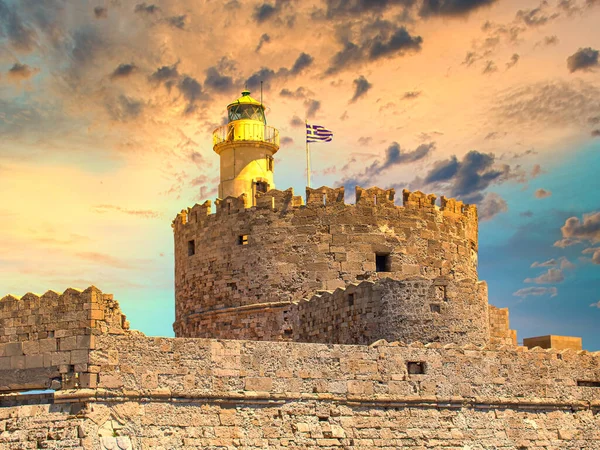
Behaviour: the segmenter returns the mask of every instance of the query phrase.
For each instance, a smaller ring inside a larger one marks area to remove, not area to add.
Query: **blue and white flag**
[[[319,125],[312,125],[306,124],[306,139],[307,143],[316,142],[328,142],[332,141],[333,136],[333,132]]]

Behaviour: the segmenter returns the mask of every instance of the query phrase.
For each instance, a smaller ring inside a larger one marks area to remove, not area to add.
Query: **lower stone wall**
[[[290,450],[351,448],[356,449],[442,448],[447,449],[600,449],[600,417],[590,410],[575,411],[543,409],[509,408],[491,409],[483,405],[465,407],[342,404],[327,400],[293,400],[277,403],[256,402],[229,404],[201,401],[165,402],[158,398],[148,398],[143,401],[98,401],[82,404],[76,403],[0,408],[0,450],[53,448],[130,450],[155,449],[286,449]]]
[[[414,277],[403,280],[384,279],[376,281],[365,281],[329,292],[324,291],[306,300],[293,303],[286,302],[251,305],[205,312],[189,317],[186,329],[196,336],[206,338],[259,340],[348,344],[369,344],[380,339],[392,340],[467,344],[465,343],[485,344],[489,341],[487,290],[485,282],[475,283],[469,280],[456,281],[441,277],[434,280]]]

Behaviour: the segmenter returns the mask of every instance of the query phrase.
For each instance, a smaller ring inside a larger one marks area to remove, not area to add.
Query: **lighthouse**
[[[245,193],[246,208],[256,205],[256,195],[274,188],[274,155],[279,149],[279,134],[278,130],[266,124],[265,107],[263,103],[251,97],[249,90],[244,90],[241,97],[227,105],[228,123],[216,129],[213,133],[213,149],[220,157],[220,170],[219,197],[223,199],[229,196],[238,197]]]

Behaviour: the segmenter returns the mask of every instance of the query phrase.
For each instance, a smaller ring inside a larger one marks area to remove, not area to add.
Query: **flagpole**
[[[306,151],[307,171],[307,187],[311,188],[310,168],[310,151],[308,139],[308,135],[306,135]],[[307,120],[305,120],[305,124],[307,125]]]

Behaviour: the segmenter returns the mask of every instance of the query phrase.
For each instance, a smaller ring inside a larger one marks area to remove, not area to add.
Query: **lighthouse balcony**
[[[270,144],[274,147],[279,148],[279,131],[275,128],[259,122],[255,123],[249,123],[246,121],[239,121],[242,123],[237,123],[233,122],[218,128],[213,132],[213,144],[215,148],[226,145],[231,143],[240,141],[262,143]]]

